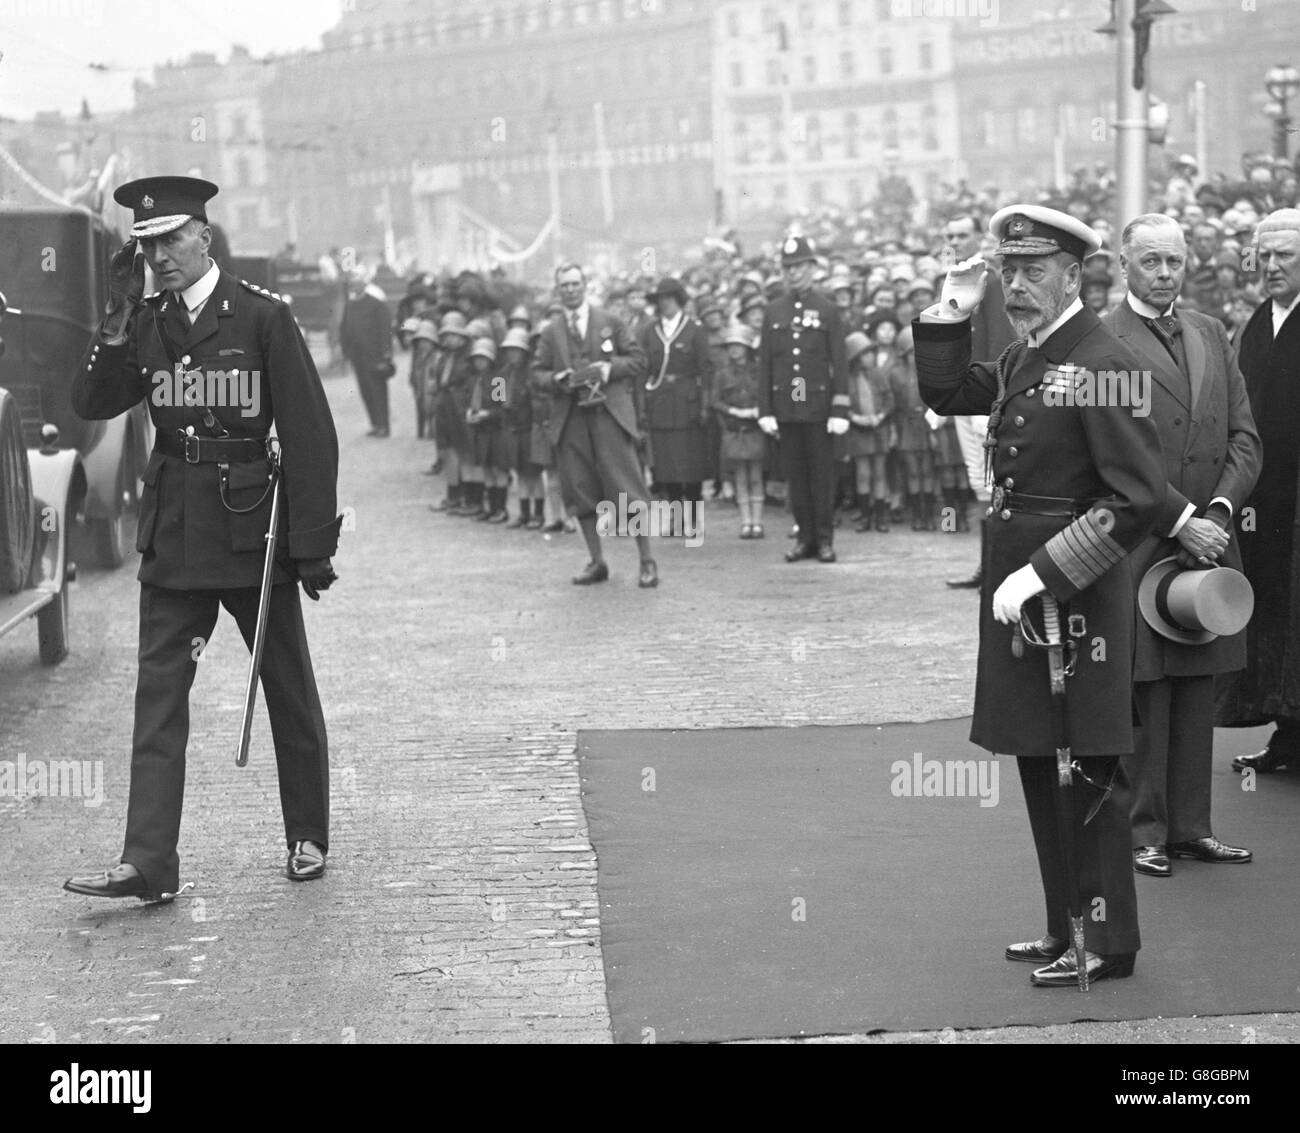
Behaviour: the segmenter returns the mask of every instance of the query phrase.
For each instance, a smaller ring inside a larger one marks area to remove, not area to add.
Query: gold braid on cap
[[[1008,360],[1013,350],[1021,346],[1027,346],[1027,339],[1018,339],[1007,346],[998,358],[995,364],[997,386],[996,395],[990,410],[986,436],[983,443],[984,453],[984,482],[986,486],[992,484],[994,455],[997,447],[997,432],[1001,422],[1003,405],[1007,394],[1007,386],[1011,369]]]

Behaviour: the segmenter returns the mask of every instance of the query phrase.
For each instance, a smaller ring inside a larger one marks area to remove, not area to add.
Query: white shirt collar
[[[1076,314],[1084,308],[1081,299],[1077,296],[1072,302],[1061,314],[1056,320],[1047,327],[1028,336],[1028,345],[1033,348],[1038,348],[1051,337],[1053,333]]]
[[[1164,311],[1160,311],[1144,301],[1138,298],[1130,291],[1126,296],[1130,308],[1141,317],[1147,319],[1154,319],[1173,314],[1173,303]]]
[[[192,319],[196,318],[204,305],[215,289],[220,275],[220,270],[215,262],[211,261],[208,269],[200,279],[180,293],[180,299]]]
[[[1274,337],[1280,332],[1282,326],[1300,302],[1300,293],[1299,291],[1288,306],[1283,307],[1275,300],[1270,299],[1271,307],[1272,324]]]
[[[386,301],[386,293],[374,283],[369,281],[364,288],[364,293],[372,297],[381,301]]]
[[[671,319],[660,318],[660,323],[662,328],[662,332],[665,338],[672,338],[681,326],[686,314],[679,310],[677,314]]]

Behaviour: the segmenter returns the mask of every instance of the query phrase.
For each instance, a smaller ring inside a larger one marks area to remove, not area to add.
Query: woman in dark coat
[[[665,499],[699,504],[702,482],[710,475],[706,427],[712,403],[713,368],[706,329],[684,312],[688,296],[680,281],[666,276],[650,296],[659,316],[641,331],[640,341],[648,362],[644,401],[655,479]],[[683,509],[684,514],[698,514],[698,508]]]

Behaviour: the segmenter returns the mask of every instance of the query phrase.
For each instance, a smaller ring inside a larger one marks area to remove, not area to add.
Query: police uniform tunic
[[[767,307],[760,342],[758,376],[760,415],[777,419],[790,499],[802,543],[829,548],[833,539],[834,445],[825,425],[830,417],[847,417],[849,405],[845,329],[839,310],[830,298],[816,290],[781,295]]]

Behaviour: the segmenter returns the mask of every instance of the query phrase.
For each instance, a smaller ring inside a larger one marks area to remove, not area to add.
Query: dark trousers
[[[812,547],[831,547],[833,540],[834,506],[834,476],[833,439],[824,420],[806,423],[779,422],[779,430],[790,506],[799,529],[799,542]]]
[[[390,428],[388,384],[388,380],[374,377],[371,363],[363,367],[354,364],[354,370],[362,400],[372,427],[386,429]]]
[[[1114,757],[1076,757],[1087,777],[1104,786],[1114,770],[1113,789],[1092,821],[1083,826],[1085,816],[1099,795],[1096,789],[1081,781],[1076,772],[1072,795],[1086,950],[1103,955],[1136,952],[1140,947],[1130,828],[1130,790],[1121,761]],[[1067,888],[1056,824],[1057,788],[1056,759],[1048,757],[1018,757],[1018,764],[1040,868],[1046,906],[1048,933],[1061,940],[1070,940]]]
[[[1207,836],[1211,833],[1211,774],[1213,739],[1214,676],[1191,676],[1139,682],[1134,685],[1134,700],[1138,716],[1134,755],[1123,759],[1133,791],[1131,818],[1133,846],[1161,846]]]
[[[258,588],[182,591],[141,584],[139,662],[127,829],[121,861],[136,866],[154,892],[178,889],[179,860],[176,848],[180,830],[189,724],[188,696],[196,673],[196,638],[209,642],[221,605],[233,616],[250,650],[256,623],[259,594]],[[287,843],[310,839],[328,848],[329,781],[326,730],[311,663],[296,582],[273,586],[260,681],[271,724]],[[242,688],[246,671],[230,675],[231,686]],[[232,730],[230,745],[232,753],[237,740]]]
[[[1269,750],[1293,756],[1300,755],[1300,720],[1283,717],[1274,718],[1275,730],[1269,739],[1267,746]]]

